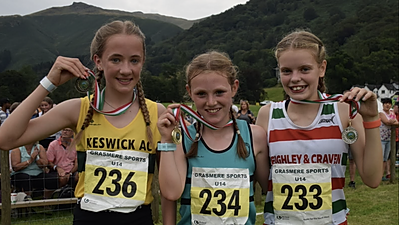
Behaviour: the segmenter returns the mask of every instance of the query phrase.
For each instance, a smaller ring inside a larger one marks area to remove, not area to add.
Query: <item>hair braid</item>
[[[194,141],[191,146],[189,151],[186,155],[187,158],[192,158],[196,156],[197,156],[198,150],[198,144],[200,136],[199,133],[200,133],[200,129],[201,125],[200,122],[196,122],[194,125],[196,129],[196,136]]]
[[[233,124],[234,132],[237,133],[238,140],[237,141],[237,154],[238,154],[240,158],[245,159],[248,157],[248,151],[247,151],[245,143],[242,137],[238,128],[237,121],[236,123],[236,118],[234,117],[234,113],[232,109],[233,108],[230,108],[230,112],[233,122]]]
[[[136,86],[138,97],[140,108],[143,114],[146,126],[147,136],[147,137],[149,140],[150,145],[154,144],[153,143],[153,137],[150,125],[151,125],[151,122],[149,112],[146,104],[145,97],[141,81],[139,80]]]

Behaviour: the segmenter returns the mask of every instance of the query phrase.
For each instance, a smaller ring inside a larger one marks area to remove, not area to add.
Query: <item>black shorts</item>
[[[123,213],[108,211],[93,212],[81,209],[80,204],[77,204],[74,210],[74,214],[73,225],[108,225],[112,224],[125,225],[139,224],[137,225],[153,225],[152,216],[151,205],[143,205],[138,207],[136,211],[129,213]]]

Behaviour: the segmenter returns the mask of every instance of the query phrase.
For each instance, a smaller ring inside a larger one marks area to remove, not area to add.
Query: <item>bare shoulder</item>
[[[255,155],[257,155],[260,153],[265,152],[266,149],[267,151],[267,136],[265,131],[261,126],[255,125],[250,125],[252,133],[254,148]]]
[[[271,104],[267,104],[267,105],[262,106],[259,111],[258,113],[258,117],[264,117],[268,118],[268,117],[270,113]]]
[[[262,106],[259,111],[258,114],[256,122],[256,126],[257,125],[261,126],[264,130],[267,130],[269,118],[271,106],[271,104],[267,104],[269,105]]]
[[[264,129],[260,126],[258,125],[254,125],[252,124],[250,125],[254,140],[254,141],[259,140],[264,140],[266,137],[266,133]]]

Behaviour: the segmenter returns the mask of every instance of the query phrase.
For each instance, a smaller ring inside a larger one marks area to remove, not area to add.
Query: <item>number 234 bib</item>
[[[248,169],[232,168],[204,168],[192,167],[191,188],[191,210],[192,224],[245,224],[248,218],[249,211],[250,178]]]

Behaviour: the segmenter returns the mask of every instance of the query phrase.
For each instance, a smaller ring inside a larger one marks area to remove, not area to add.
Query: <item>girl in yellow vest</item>
[[[254,181],[258,181],[264,190],[267,190],[267,180],[269,168],[265,131],[259,126],[249,124],[245,121],[236,119],[232,107],[232,100],[238,90],[239,82],[236,78],[237,70],[227,55],[216,51],[212,51],[195,57],[187,67],[186,72],[187,83],[186,88],[197,109],[196,122],[186,128],[188,132],[184,132],[181,145],[172,143],[172,131],[176,134],[177,121],[173,110],[185,110],[189,108],[176,104],[170,105],[163,115],[159,118],[158,126],[162,136],[162,143],[158,144],[158,151],[162,151],[161,155],[159,180],[161,190],[165,198],[174,201],[180,198],[180,211],[181,219],[178,225],[203,224],[218,224],[255,225],[256,213],[254,202]],[[178,136],[174,135],[175,141]]]
[[[98,30],[92,41],[90,50],[92,59],[95,64],[93,75],[77,58],[58,57],[48,74],[26,100],[22,102],[9,119],[0,129],[0,148],[4,150],[42,139],[66,127],[73,129],[77,134],[76,140],[78,156],[79,181],[75,190],[75,196],[79,199],[77,206],[74,210],[74,225],[93,225],[118,223],[119,224],[153,224],[150,205],[153,198],[151,194],[151,186],[155,162],[156,144],[161,138],[156,126],[157,118],[166,109],[161,105],[144,98],[144,94],[140,78],[141,71],[145,60],[145,37],[138,27],[130,21],[114,21],[103,26]],[[32,113],[37,107],[46,95],[73,78],[78,78],[84,80],[92,80],[97,94],[82,98],[67,100],[35,120],[30,120]],[[107,85],[102,91],[98,88],[104,76]],[[91,78],[95,75],[95,82]]]

